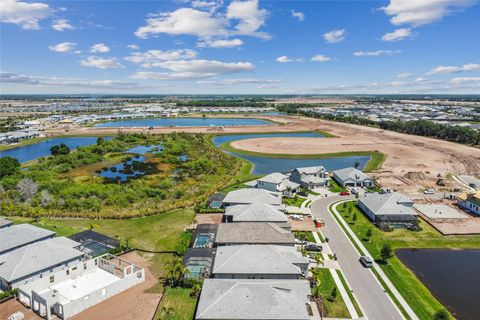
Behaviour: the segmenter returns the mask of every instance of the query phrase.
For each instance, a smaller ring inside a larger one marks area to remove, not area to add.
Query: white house
[[[303,187],[309,189],[313,189],[327,186],[329,183],[330,177],[329,179],[328,173],[323,166],[314,166],[310,167],[303,167],[294,169],[291,173],[289,178],[292,182],[300,184]]]
[[[361,171],[352,167],[342,169],[333,171],[333,177],[341,186],[346,187],[373,187],[375,184],[373,179]]]
[[[243,188],[243,189],[234,190],[227,193],[225,197],[222,201],[223,207],[227,207],[233,205],[243,204],[262,203],[271,205],[277,207],[282,207],[282,197],[281,193],[268,191],[264,189]]]
[[[253,187],[263,189],[274,192],[281,192],[285,196],[292,197],[298,192],[300,188],[300,184],[294,182],[289,180],[289,176],[281,173],[276,172],[265,176],[252,182],[251,184]]]
[[[89,260],[64,270],[58,271],[19,287],[18,293],[20,302],[29,307],[37,314],[47,319],[53,319],[56,315],[61,319],[67,319],[119,293],[124,291],[145,280],[145,273],[144,269],[118,257],[108,254]]]
[[[224,214],[224,222],[259,222],[284,223],[288,223],[288,220],[283,211],[279,210],[279,208],[268,204],[260,203],[252,203],[254,204],[239,205],[235,205],[227,207]]]

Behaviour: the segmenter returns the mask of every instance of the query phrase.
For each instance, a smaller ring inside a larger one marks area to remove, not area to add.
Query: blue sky
[[[2,0],[0,8],[0,58],[1,80],[0,93],[195,93],[200,94],[251,93],[306,94],[353,93],[480,93],[480,6],[477,0],[417,0],[355,1],[267,1],[245,0],[224,1],[206,0],[147,1],[53,1]]]

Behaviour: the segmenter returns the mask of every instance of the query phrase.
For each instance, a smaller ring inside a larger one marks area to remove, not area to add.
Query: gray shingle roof
[[[411,206],[413,206],[413,201],[407,197],[400,193],[394,192],[393,193],[377,194],[367,194],[363,197],[359,198],[359,201],[366,207],[376,215],[418,215]]]
[[[281,205],[281,197],[273,193],[263,189],[258,189],[244,188],[239,190],[230,191],[226,196],[223,201],[225,203],[237,203],[241,204],[258,203],[264,203],[274,205]]]
[[[311,291],[307,280],[244,280],[222,279],[205,279],[195,318],[200,320],[209,319],[266,319],[273,320],[278,319],[307,320],[309,318],[306,306]]]
[[[333,171],[333,174],[343,181],[345,181],[351,179],[357,181],[371,180],[371,178],[367,175],[361,171],[352,167],[348,167],[350,168],[346,168]]]
[[[73,248],[81,244],[64,237],[59,237],[30,244],[9,252],[0,256],[0,277],[8,281],[13,281],[35,273],[41,270],[49,268],[70,260],[83,256],[84,253]]]
[[[272,206],[267,204],[261,203],[255,203],[251,204],[243,205],[238,205],[230,206],[226,208],[225,215],[233,216],[233,222],[287,222],[288,220],[283,212]]]
[[[215,242],[221,244],[227,244],[231,243],[238,244],[271,244],[294,245],[294,237],[292,233],[280,227],[274,223],[267,223],[261,222],[257,223],[253,222],[239,222],[235,223],[223,223],[219,225],[216,236]]]
[[[288,178],[288,176],[281,173],[275,172],[258,179],[258,181],[262,181],[264,182],[277,184],[282,182],[283,180]]]
[[[0,229],[0,254],[1,254],[14,248],[30,243],[44,239],[48,237],[52,237],[56,233],[51,231],[28,224],[20,224],[5,228]]]
[[[313,166],[309,167],[303,167],[293,169],[296,170],[301,174],[312,174],[325,171],[325,168],[322,166]]]
[[[4,217],[0,217],[0,228],[10,226],[14,223],[13,222],[9,220]]]
[[[308,264],[309,262],[302,254],[293,247],[269,245],[238,245],[236,246],[224,246],[217,249],[213,271],[214,274],[255,274],[278,275],[301,275],[302,271],[296,264]]]

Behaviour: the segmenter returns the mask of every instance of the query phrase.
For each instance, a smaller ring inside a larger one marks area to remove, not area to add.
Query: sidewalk
[[[412,320],[420,320],[395,287],[388,277],[385,274],[375,261],[373,267],[383,281]],[[362,255],[369,256],[374,262],[374,258],[370,254],[363,244],[358,238],[338,212],[336,209],[337,206],[344,201],[340,201],[333,205],[332,209],[333,213],[341,223],[355,243],[360,249],[360,254]]]
[[[359,317],[357,312],[344,286],[337,273],[337,269],[341,271],[339,266],[337,262],[329,259],[328,255],[331,251],[327,243],[322,243],[317,233],[318,232],[312,232],[313,236],[318,244],[321,244],[323,249],[322,252],[324,259],[324,263],[323,268],[328,268],[341,295],[351,316],[352,319],[356,319]]]

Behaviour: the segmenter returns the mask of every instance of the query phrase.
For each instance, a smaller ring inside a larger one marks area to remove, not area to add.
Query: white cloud
[[[480,83],[480,77],[457,77],[450,80],[450,83],[458,85],[458,84],[471,83]]]
[[[268,15],[268,11],[264,9],[260,9],[258,5],[258,0],[249,0],[245,1],[232,1],[227,8],[226,18],[233,20],[237,20],[239,21],[235,27],[235,31],[232,33],[239,35],[243,35],[256,36],[264,39],[268,39],[271,37],[267,33],[258,31],[265,23],[266,18]]]
[[[191,8],[181,8],[172,12],[168,12],[150,15],[150,16],[146,21],[146,26],[139,27],[135,33],[138,38],[146,39],[150,36],[154,36],[161,33],[164,33],[172,35],[178,35],[182,34],[191,35],[202,37],[207,37],[221,35],[225,35],[226,33],[225,27],[227,26],[227,21],[223,18],[215,16],[208,12],[201,11]]]
[[[391,0],[388,6],[381,8],[387,15],[391,16],[391,23],[395,25],[400,25],[407,24],[415,27],[431,23],[442,19],[443,17],[464,9],[474,4],[476,0],[396,0]]]
[[[303,22],[305,20],[305,16],[304,13],[293,10],[291,11],[292,17],[293,17],[297,19],[298,21]]]
[[[192,7],[203,10],[207,10],[211,12],[215,12],[216,11],[223,5],[223,1],[222,0],[216,1],[209,1],[199,0],[195,0],[191,2]]]
[[[93,80],[73,78],[50,77],[25,75],[8,72],[0,72],[0,81],[3,83],[13,83],[46,87],[69,87],[95,89],[126,89],[145,86],[138,83],[129,81],[105,80]]]
[[[166,51],[158,50],[151,50],[144,52],[134,52],[129,56],[125,57],[125,60],[135,63],[139,64],[145,68],[157,67],[160,62],[175,60],[185,60],[192,59],[196,58],[197,54],[196,50],[184,49],[177,50],[170,50]]]
[[[408,72],[404,72],[404,73],[397,74],[397,76],[395,77],[400,78],[408,78],[413,77],[413,74]]]
[[[337,43],[342,41],[345,39],[346,33],[345,29],[336,29],[323,34],[323,38],[324,38],[326,42],[331,43]]]
[[[254,65],[248,62],[234,62],[230,63],[213,60],[198,60],[185,60],[167,61],[156,63],[156,67],[160,67],[168,70],[171,72],[153,72],[141,71],[134,74],[131,78],[138,79],[174,80],[182,80],[208,78],[246,71],[252,71],[255,67]]]
[[[102,43],[97,43],[99,44],[95,44],[90,48],[90,52],[95,53],[106,53],[110,51],[110,48],[106,45]]]
[[[71,30],[76,29],[70,24],[69,20],[63,19],[59,19],[53,21],[51,26],[54,30],[59,31]]]
[[[472,63],[468,64],[465,64],[461,66],[439,66],[427,72],[427,75],[440,74],[448,74],[452,73],[469,72],[480,71],[480,64]]]
[[[320,55],[316,55],[311,58],[311,61],[320,62],[324,62],[329,61],[332,59],[329,57],[324,55],[318,54]]]
[[[222,48],[230,48],[239,46],[243,45],[243,41],[240,39],[234,38],[236,39],[209,39],[197,42],[197,46],[199,47]]]
[[[382,41],[392,42],[393,41],[399,41],[404,39],[410,36],[411,34],[411,29],[409,28],[404,28],[400,29],[397,29],[390,33],[387,33],[382,36]]]
[[[76,43],[72,42],[64,42],[52,46],[48,46],[49,50],[62,53],[66,53],[70,52],[76,47]]]
[[[291,59],[284,55],[285,56],[281,56],[276,59],[277,62],[282,63],[286,63],[294,61],[294,60]]]
[[[237,0],[230,3],[227,7],[225,13],[217,13],[213,10],[205,11],[205,8],[217,8],[209,1],[202,1],[192,2],[193,8],[180,8],[174,11],[154,14],[150,14],[146,21],[146,25],[138,28],[134,35],[143,39],[163,33],[174,35],[191,35],[206,39],[214,37],[224,38],[236,35],[241,35],[258,37],[264,39],[269,39],[270,35],[259,30],[263,26],[269,11],[259,8],[258,4],[258,0],[253,0],[241,1]]]
[[[132,50],[139,50],[139,47],[138,46],[134,44],[131,44],[126,47]]]
[[[102,69],[117,68],[123,68],[124,66],[118,62],[116,58],[105,58],[94,56],[90,56],[80,61],[81,65],[84,66]]]
[[[40,28],[39,21],[45,19],[50,15],[52,11],[48,4],[37,2],[24,2],[13,0],[2,0],[0,7],[0,22],[5,23],[10,23],[18,25],[24,29],[30,29],[35,30]]]
[[[233,79],[211,80],[203,80],[197,81],[197,83],[209,85],[213,85],[222,86],[228,85],[249,84],[271,84],[283,82],[283,80],[281,79],[271,79],[251,78],[233,78]]]
[[[391,55],[401,53],[401,51],[399,50],[378,50],[374,51],[358,51],[353,53],[354,56],[359,56],[357,57],[366,56],[374,56]]]

